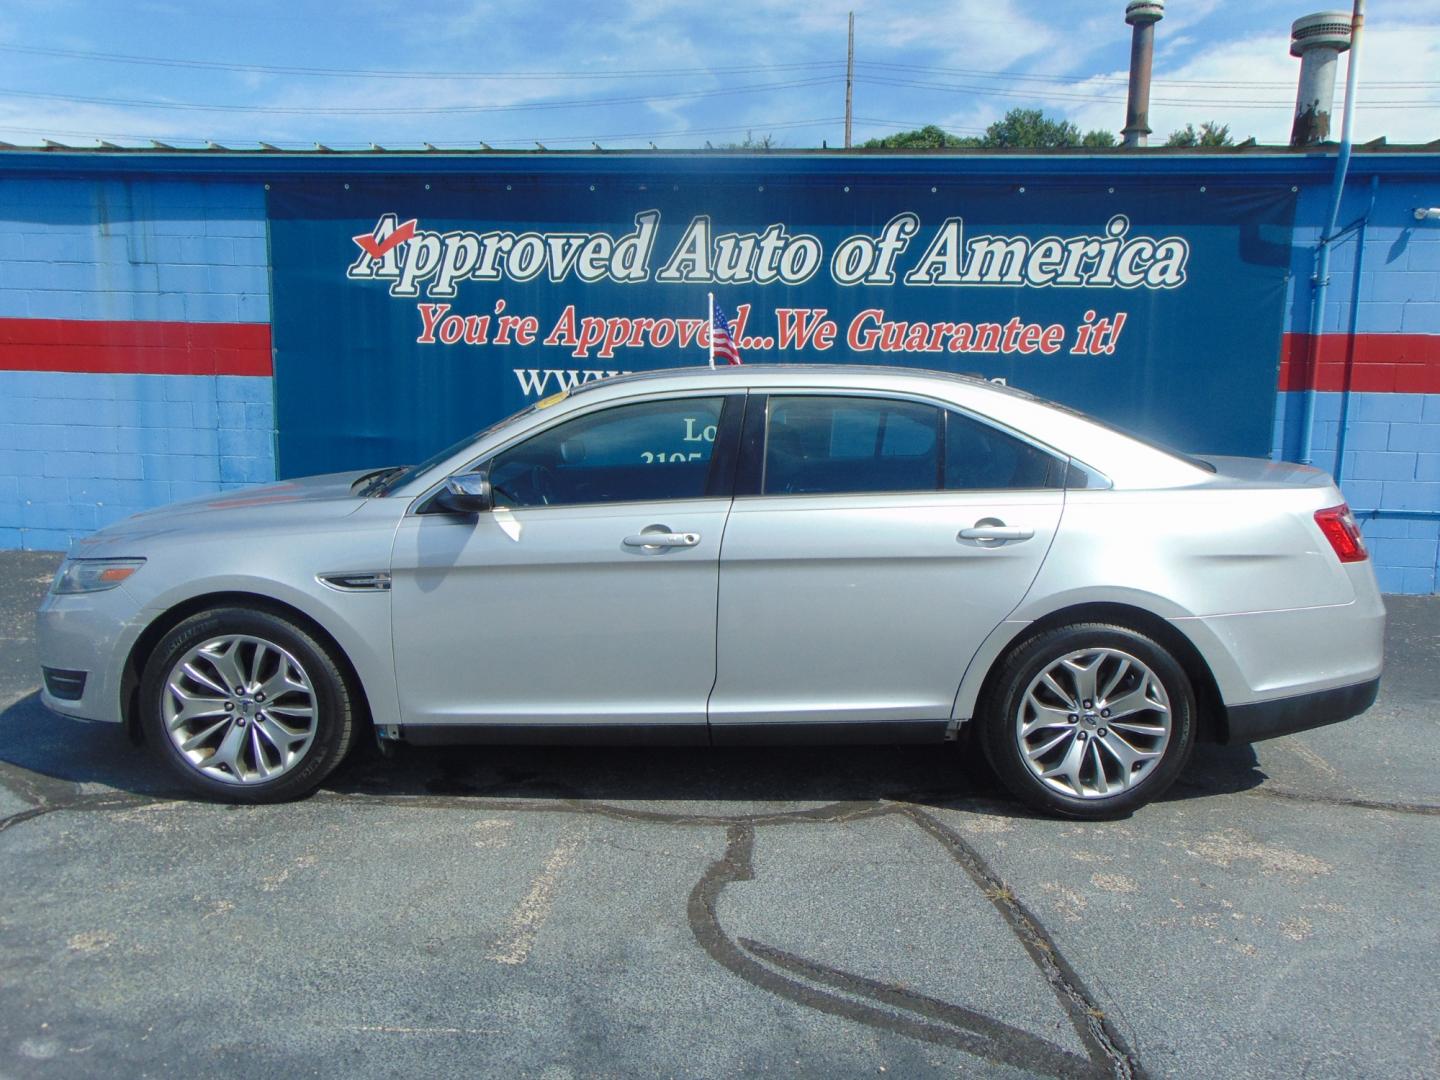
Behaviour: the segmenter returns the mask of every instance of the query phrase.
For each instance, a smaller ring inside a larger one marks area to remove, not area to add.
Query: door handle
[[[1006,526],[1001,523],[978,522],[975,526],[960,530],[957,538],[961,540],[972,540],[984,543],[991,543],[1026,540],[1035,536],[1032,528]]]
[[[701,538],[698,532],[677,532],[655,531],[631,535],[624,538],[623,543],[626,547],[643,548],[666,548],[693,547],[699,544]]]

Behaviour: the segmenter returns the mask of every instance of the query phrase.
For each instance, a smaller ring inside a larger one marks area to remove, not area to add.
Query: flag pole
[[[714,303],[713,292],[708,292],[709,318],[708,324],[709,344],[709,367],[713,370],[715,366],[714,333]]]

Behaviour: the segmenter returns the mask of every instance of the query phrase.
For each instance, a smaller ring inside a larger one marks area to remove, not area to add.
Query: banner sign
[[[1262,455],[1269,452],[1294,200],[1289,188],[1131,180],[1106,186],[1055,177],[1003,185],[954,176],[885,175],[882,161],[851,181],[807,173],[803,160],[750,184],[634,158],[620,173],[558,176],[515,171],[350,183],[298,181],[272,184],[269,202],[281,476],[410,462],[545,395],[617,373],[705,364],[708,352],[707,291],[730,317],[743,362],[877,364],[976,373],[1059,401],[1190,451]]]

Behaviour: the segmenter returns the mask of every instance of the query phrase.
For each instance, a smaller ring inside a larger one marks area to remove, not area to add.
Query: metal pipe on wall
[[[1369,202],[1356,228],[1356,251],[1353,269],[1353,276],[1346,362],[1336,440],[1336,456],[1333,475],[1338,487],[1343,477],[1345,447],[1347,439],[1349,411],[1352,393],[1351,387],[1355,340],[1358,327],[1359,302],[1368,224],[1377,200],[1380,177],[1375,173],[1371,178]]]
[[[1341,141],[1335,168],[1329,211],[1317,248],[1310,325],[1311,362],[1306,376],[1302,402],[1300,464],[1312,464],[1313,433],[1319,336],[1323,327],[1323,313],[1328,290],[1330,251],[1352,150],[1354,97],[1364,18],[1365,0],[1355,0],[1351,22],[1351,45],[1348,65]]]

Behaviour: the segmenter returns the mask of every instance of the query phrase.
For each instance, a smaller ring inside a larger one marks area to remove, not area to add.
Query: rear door
[[[884,723],[895,737],[941,735],[966,665],[990,631],[1015,608],[1033,581],[1055,534],[1063,510],[1065,461],[1012,434],[931,401],[869,395],[800,392],[750,397],[735,499],[721,552],[717,647],[717,678],[708,713],[716,743],[775,737],[774,727]]]

